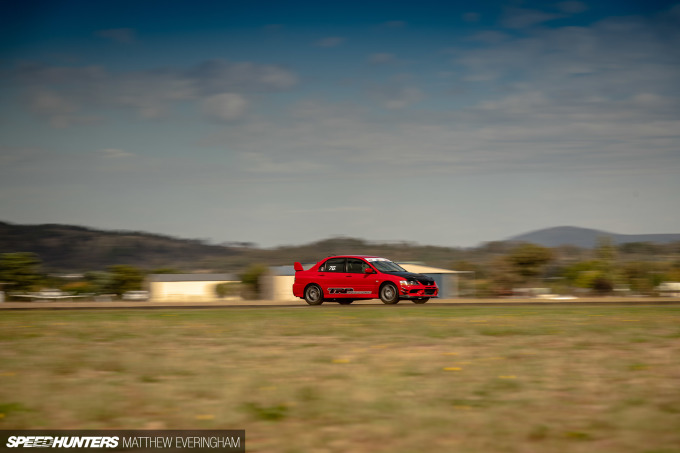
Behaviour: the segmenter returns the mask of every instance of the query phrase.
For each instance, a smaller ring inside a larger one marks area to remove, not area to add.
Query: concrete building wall
[[[294,275],[275,275],[270,273],[261,277],[262,293],[262,297],[264,300],[287,301],[293,301],[300,300],[293,295],[292,288],[294,281]]]
[[[235,282],[237,280],[227,279],[227,274],[218,274],[222,279],[216,279],[207,276],[195,275],[184,276],[179,274],[169,274],[167,275],[152,275],[149,284],[149,288],[151,296],[150,301],[153,302],[205,302],[218,300],[215,289],[217,285],[223,283]]]

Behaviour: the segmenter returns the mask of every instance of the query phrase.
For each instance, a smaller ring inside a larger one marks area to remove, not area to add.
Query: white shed
[[[667,297],[680,297],[680,282],[663,282],[656,288],[659,293],[659,295]]]
[[[239,282],[238,277],[232,274],[151,274],[148,278],[151,302],[202,302],[219,300],[216,293],[216,285],[223,283]]]
[[[460,293],[459,274],[468,274],[468,272],[462,271],[457,271],[426,266],[418,263],[397,263],[403,268],[410,272],[424,274],[434,279],[439,289],[439,298],[447,299],[459,297]]]

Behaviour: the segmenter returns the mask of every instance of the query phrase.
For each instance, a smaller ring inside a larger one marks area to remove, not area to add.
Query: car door
[[[332,258],[327,260],[320,269],[320,274],[322,277],[322,288],[325,297],[336,297],[336,296],[347,292],[348,284],[345,277],[346,273],[345,268],[346,258]]]
[[[366,274],[365,269],[371,267],[364,261],[357,258],[348,258],[346,266],[347,268],[346,279],[351,287],[353,288],[353,294],[363,297],[367,297],[374,293],[377,293],[377,286],[375,274]]]

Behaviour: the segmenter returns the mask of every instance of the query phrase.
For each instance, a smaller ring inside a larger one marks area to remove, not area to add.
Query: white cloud
[[[417,114],[406,109],[409,104],[421,100],[424,95],[420,88],[401,85],[375,88],[371,95],[385,107],[396,112],[388,121],[383,115],[373,115],[358,105],[305,102],[273,120],[260,119],[244,123],[206,139],[203,145],[218,146],[228,142],[230,151],[241,158],[241,165],[245,172],[273,175],[313,175],[321,180],[350,172],[357,177],[396,174],[406,170],[412,175],[552,171],[572,171],[581,174],[611,172],[667,172],[677,164],[677,145],[680,141],[680,123],[677,103],[656,92],[652,86],[627,81],[628,95],[611,97],[598,88],[607,81],[582,83],[579,76],[572,80],[566,63],[562,69],[536,73],[535,83],[510,85],[506,94],[492,93],[474,105],[442,113]],[[515,56],[526,47],[516,42]],[[552,39],[561,40],[557,33]]]
[[[210,119],[220,122],[230,122],[242,118],[246,111],[248,106],[248,101],[242,96],[236,93],[222,93],[204,99],[202,103],[202,111],[204,115]]]
[[[72,100],[64,96],[49,90],[42,90],[31,93],[30,107],[33,112],[43,115],[51,116],[69,114],[79,110],[78,105]]]
[[[321,178],[350,171],[368,174],[388,174],[388,169],[418,173],[500,172],[525,170],[566,169],[577,171],[629,171],[641,168],[665,171],[677,164],[679,103],[680,58],[672,51],[680,33],[671,27],[659,33],[658,24],[648,20],[626,18],[605,20],[588,27],[528,28],[519,33],[488,32],[474,35],[474,48],[459,47],[446,82],[456,86],[439,92],[422,82],[426,77],[402,77],[374,83],[357,97],[343,103],[305,102],[271,116],[249,104],[252,98],[292,88],[298,83],[298,75],[281,66],[211,59],[191,67],[120,74],[114,78],[100,68],[24,67],[22,83],[34,96],[29,104],[33,111],[49,117],[54,124],[68,125],[89,111],[87,106],[130,107],[146,118],[166,115],[177,103],[194,103],[205,118],[223,123],[221,132],[202,141],[211,148],[228,145],[230,156],[234,155],[234,172],[240,175],[317,175]],[[516,10],[515,25],[538,24],[547,17]],[[368,57],[375,62],[391,62],[395,55],[384,53]],[[456,90],[474,93],[459,103],[457,97],[444,98]],[[576,11],[578,5],[561,6]]]
[[[35,87],[55,85],[64,86],[75,85],[81,88],[85,85],[87,87],[106,81],[108,75],[106,71],[103,67],[94,65],[78,67],[50,66],[41,63],[29,62],[21,62],[14,69],[9,72],[9,76],[23,85]]]
[[[520,29],[529,27],[563,17],[559,14],[547,13],[543,11],[512,7],[508,7],[502,20],[502,26],[513,29]]]
[[[102,94],[105,98],[105,106],[111,105],[129,107],[135,109],[141,118],[150,119],[163,117],[169,114],[174,103],[196,99],[196,91],[191,80],[181,77],[171,71],[147,71],[123,74],[106,85],[107,93]]]
[[[286,90],[298,84],[298,77],[292,72],[278,65],[257,64],[250,62],[233,62],[222,59],[211,59],[198,64],[175,76],[188,80],[200,94],[216,94],[226,92],[256,92],[261,91],[265,92]]]
[[[417,87],[402,87],[394,90],[388,90],[383,93],[383,105],[388,109],[402,109],[407,107],[422,100],[424,95],[421,89]]]
[[[299,82],[296,74],[280,66],[247,62],[233,62],[221,59],[206,60],[187,69],[176,68],[160,69],[122,73],[114,75],[97,66],[79,67],[57,67],[34,63],[22,63],[9,73],[11,81],[22,88],[26,96],[28,108],[34,113],[46,117],[54,127],[64,127],[96,121],[100,117],[81,113],[95,109],[104,111],[120,107],[133,108],[141,118],[148,119],[164,117],[170,115],[175,105],[182,102],[199,102],[209,117],[225,119],[234,117],[244,110],[244,95],[251,93],[263,93],[283,91],[291,88]],[[213,97],[224,93],[232,93],[231,99]]]
[[[80,125],[96,123],[100,120],[97,116],[81,114],[81,107],[73,98],[48,90],[39,90],[28,94],[28,107],[31,112],[41,117],[46,118],[51,127],[58,129],[66,128],[75,125]]]
[[[677,95],[677,81],[680,74],[680,60],[675,53],[668,51],[668,43],[677,40],[680,33],[669,31],[665,36],[658,33],[653,23],[628,18],[606,20],[589,27],[566,27],[554,29],[539,29],[526,35],[470,51],[466,49],[459,49],[455,61],[461,68],[462,78],[471,81],[490,81],[495,84],[506,83],[505,88],[521,91],[521,85],[551,93],[552,97],[560,97],[567,101],[597,95],[607,98],[616,98],[650,88],[657,92],[672,92]]]
[[[385,109],[392,110],[401,110],[406,109],[426,99],[425,92],[414,82],[412,74],[398,74],[381,84],[373,84],[367,85],[364,89],[368,99],[372,100]]]
[[[564,1],[557,4],[558,9],[563,12],[569,14],[577,14],[585,11],[590,8],[584,3],[580,1]]]

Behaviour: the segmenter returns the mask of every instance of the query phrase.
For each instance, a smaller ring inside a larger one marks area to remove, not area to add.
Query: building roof
[[[150,282],[178,282],[201,281],[207,281],[224,282],[237,281],[241,280],[234,274],[210,273],[196,274],[152,274],[148,276]]]

